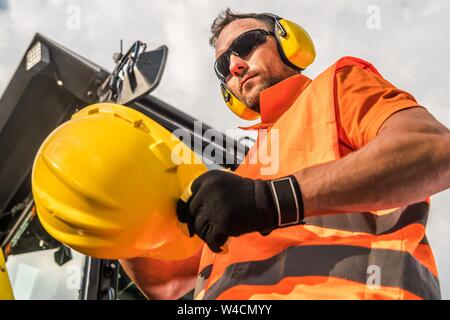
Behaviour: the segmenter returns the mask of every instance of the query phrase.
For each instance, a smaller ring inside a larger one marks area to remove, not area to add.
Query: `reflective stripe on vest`
[[[274,230],[269,236],[262,236],[258,233],[247,234],[231,239],[228,254],[214,254],[205,245],[200,264],[200,272],[195,292],[196,299],[272,299],[276,298],[305,299],[440,299],[440,292],[436,267],[431,249],[426,239],[425,229],[429,207],[429,197],[423,201],[406,207],[371,212],[339,213],[308,217],[305,224]],[[311,82],[291,106],[266,132],[260,130],[257,141],[235,173],[245,177],[270,179],[286,176],[307,167],[340,159],[334,90],[335,73],[338,68],[348,65],[359,65],[373,72],[378,72],[371,64],[356,58],[347,57],[341,59]],[[258,158],[258,149],[270,150],[274,142],[270,132],[277,129],[279,141],[278,166],[274,171]]]
[[[215,299],[223,292],[230,288],[239,285],[265,286],[270,285],[276,286],[283,278],[312,276],[335,277],[368,285],[367,291],[378,290],[383,287],[394,287],[408,291],[421,298],[428,299],[440,299],[439,284],[437,278],[408,253],[394,250],[378,249],[372,249],[354,246],[326,245],[289,247],[284,251],[266,260],[243,262],[229,265],[220,279],[206,291],[204,299]],[[427,287],[423,287],[422,283],[428,283]]]

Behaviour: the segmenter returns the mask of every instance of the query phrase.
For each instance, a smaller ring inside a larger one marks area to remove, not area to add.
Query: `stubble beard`
[[[255,85],[258,86],[258,87],[256,91],[252,96],[244,97],[239,100],[243,101],[250,109],[259,113],[260,111],[260,95],[261,91],[277,84],[285,79],[284,77],[278,76],[274,76],[267,79],[265,79],[262,83]],[[253,90],[255,89],[254,87]]]

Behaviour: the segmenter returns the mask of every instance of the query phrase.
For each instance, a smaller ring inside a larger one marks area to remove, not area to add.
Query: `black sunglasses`
[[[256,29],[245,32],[237,37],[226,51],[217,58],[214,68],[217,75],[220,80],[225,83],[227,78],[230,74],[230,55],[233,54],[240,57],[244,57],[250,53],[254,49],[260,45],[266,42],[266,38],[270,35],[272,36],[276,35],[273,32],[262,29]]]

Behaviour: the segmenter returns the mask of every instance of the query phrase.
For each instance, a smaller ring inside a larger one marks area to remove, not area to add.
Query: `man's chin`
[[[247,99],[243,100],[248,107],[254,111],[259,113],[260,111],[259,96],[252,99]]]
[[[241,99],[240,100],[244,102],[249,108],[256,112],[260,113],[260,93],[264,90],[278,83],[283,79],[273,78],[265,81],[261,81],[253,84],[253,86],[247,90],[244,91],[245,95],[245,97]]]
[[[249,108],[259,113],[260,109],[259,100],[260,102],[260,92],[266,88],[264,85],[260,84],[261,85],[256,85],[251,88],[247,93],[244,99],[242,99]]]

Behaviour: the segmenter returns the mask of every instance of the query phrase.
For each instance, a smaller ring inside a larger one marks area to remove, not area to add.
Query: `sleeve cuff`
[[[388,108],[383,112],[378,115],[368,126],[368,130],[365,132],[364,139],[364,145],[370,141],[377,135],[379,130],[387,119],[392,115],[397,112],[403,110],[411,108],[418,107],[425,108],[418,104],[411,104],[411,101],[404,101]]]

